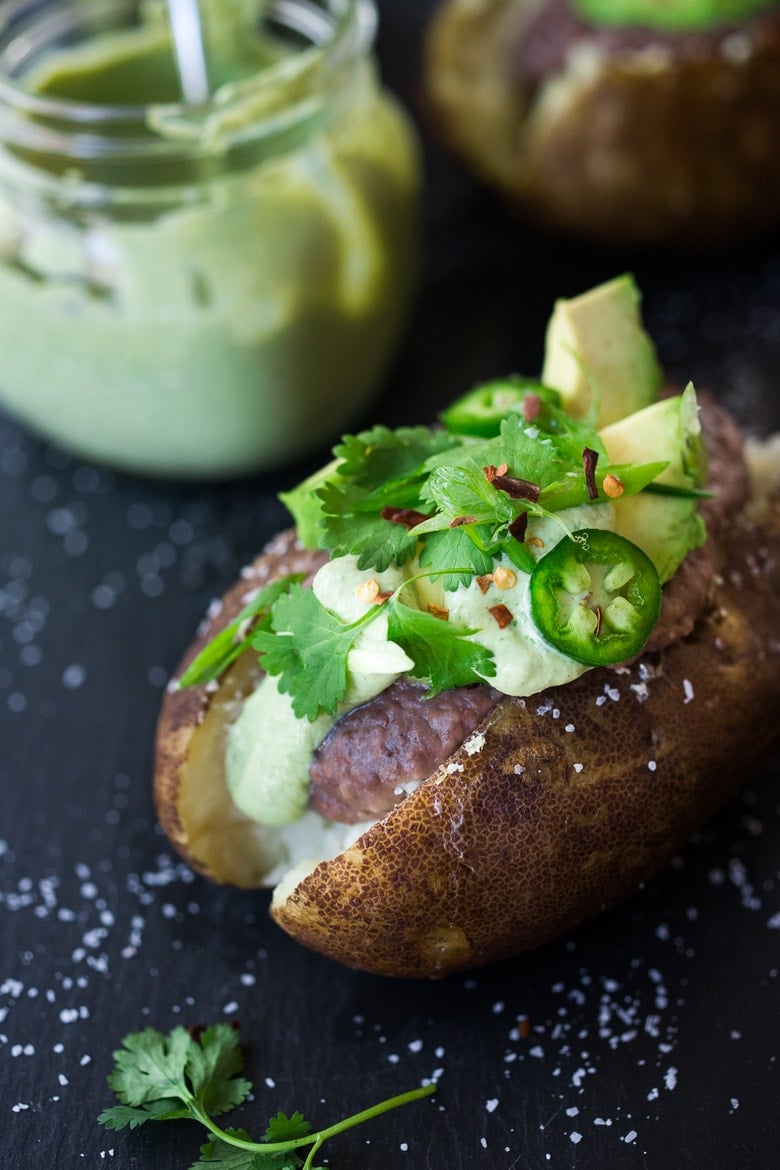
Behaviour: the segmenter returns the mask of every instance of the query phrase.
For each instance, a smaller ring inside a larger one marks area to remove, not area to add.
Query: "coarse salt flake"
[[[482,751],[486,742],[485,735],[480,732],[476,732],[463,745],[464,749],[469,756],[476,754]]]

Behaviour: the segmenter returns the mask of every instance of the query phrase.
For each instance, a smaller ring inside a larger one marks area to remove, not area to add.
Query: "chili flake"
[[[514,619],[513,615],[507,606],[503,604],[491,607],[488,611],[497,623],[501,630],[513,623]]]
[[[541,491],[540,486],[532,482],[517,477],[506,475],[496,475],[492,482],[496,489],[505,492],[511,499],[524,499],[534,503],[538,501]]]
[[[528,523],[528,514],[522,511],[508,527],[509,534],[521,544],[525,540]]]
[[[609,498],[614,499],[619,498],[624,493],[624,488],[622,483],[619,478],[610,473],[606,475],[603,481],[603,488],[604,492]]]
[[[489,465],[483,468],[484,475],[488,482],[493,483],[496,477],[506,475],[509,466],[505,463],[503,463],[497,467],[493,465]]]
[[[583,465],[588,494],[590,500],[594,500],[598,498],[598,490],[595,478],[595,472],[599,457],[599,453],[590,448],[586,447],[583,451],[582,456]]]
[[[517,574],[512,570],[503,566],[499,566],[494,570],[493,577],[494,583],[499,590],[505,591],[515,586],[517,582]]]
[[[412,509],[389,506],[384,506],[381,511],[381,518],[394,523],[400,524],[410,530],[430,517]]]

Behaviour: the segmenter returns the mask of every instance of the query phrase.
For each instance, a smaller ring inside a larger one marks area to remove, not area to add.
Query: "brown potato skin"
[[[780,36],[757,34],[745,59],[712,53],[676,58],[627,51],[605,54],[589,76],[571,84],[562,99],[561,74],[543,84],[541,93],[526,100],[512,74],[511,52],[527,0],[445,0],[428,29],[424,61],[425,89],[432,117],[446,140],[482,178],[502,192],[511,205],[539,224],[605,243],[696,247],[731,244],[762,235],[780,224]],[[546,101],[557,90],[559,101]]]
[[[573,683],[530,698],[503,700],[477,733],[485,738],[479,751],[463,745],[448,762],[343,854],[319,865],[287,898],[271,904],[273,918],[298,941],[348,966],[395,977],[439,977],[513,955],[546,942],[622,898],[663,867],[688,836],[735,793],[777,738],[780,703],[780,507],[774,507],[760,530],[744,520],[736,521],[722,550],[724,568],[708,610],[690,637],[625,669],[592,671]],[[195,867],[217,880],[234,880],[235,847],[225,850],[217,866],[199,857],[179,816],[184,765],[215,691],[168,692],[158,730],[156,797],[161,822],[174,843]],[[287,533],[270,554],[260,557],[243,583],[230,593],[216,623],[201,633],[188,658],[240,608],[250,583],[312,562]],[[223,811],[228,792],[216,782],[215,809]]]

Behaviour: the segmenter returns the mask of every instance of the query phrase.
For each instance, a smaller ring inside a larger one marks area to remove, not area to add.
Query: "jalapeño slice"
[[[493,438],[500,434],[502,420],[509,414],[522,413],[528,396],[557,407],[560,403],[560,396],[557,391],[535,380],[518,376],[514,376],[479,385],[459,398],[440,414],[440,420],[451,433]]]
[[[658,617],[661,605],[661,586],[657,570],[647,555],[637,545],[615,533],[598,529],[583,529],[561,541],[536,564],[530,579],[530,601],[533,620],[545,640],[566,655],[588,666],[615,664],[633,656],[643,648]]]

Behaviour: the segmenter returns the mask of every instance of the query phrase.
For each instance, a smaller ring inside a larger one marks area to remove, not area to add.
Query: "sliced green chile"
[[[502,420],[508,415],[522,412],[524,402],[530,394],[545,402],[557,407],[561,400],[557,391],[535,380],[518,376],[496,380],[480,385],[459,398],[440,415],[442,423],[452,433],[492,438],[500,434]]]
[[[652,562],[640,548],[616,533],[594,529],[582,529],[561,541],[537,563],[530,580],[531,615],[544,640],[566,655],[588,666],[609,665],[624,661],[642,650],[659,616],[662,596],[659,576]]]

